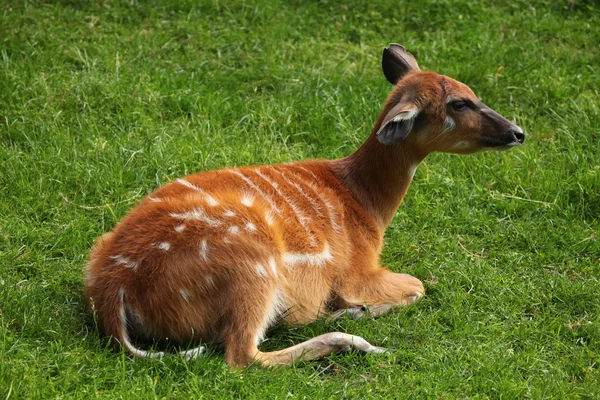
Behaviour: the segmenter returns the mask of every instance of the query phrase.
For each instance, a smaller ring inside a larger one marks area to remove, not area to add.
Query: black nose
[[[510,137],[514,138],[513,142],[515,142],[519,144],[521,144],[524,142],[525,138],[525,136],[522,130],[521,130],[512,129],[508,131],[507,134]]]

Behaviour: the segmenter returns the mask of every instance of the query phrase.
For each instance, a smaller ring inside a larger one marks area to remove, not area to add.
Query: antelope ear
[[[385,76],[390,83],[395,84],[411,71],[421,71],[413,55],[405,50],[403,46],[396,44],[389,44],[391,45],[383,50],[382,61],[382,68]]]
[[[385,116],[379,129],[376,134],[376,138],[384,145],[391,145],[408,136],[412,129],[416,118],[420,110],[413,104],[398,104],[390,110],[390,112]]]

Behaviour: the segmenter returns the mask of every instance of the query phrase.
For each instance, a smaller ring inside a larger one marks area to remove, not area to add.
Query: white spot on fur
[[[456,126],[455,120],[450,116],[446,116],[445,120],[444,121],[444,132],[448,132],[454,129]]]
[[[301,264],[307,264],[317,266],[323,266],[329,261],[333,260],[333,256],[328,243],[325,243],[324,248],[322,252],[316,254],[298,253],[284,253],[283,258],[284,262],[288,268],[294,265]]]
[[[187,292],[182,288],[180,288],[179,291],[181,296],[185,301],[189,303],[189,297],[190,299],[188,292]]]
[[[148,200],[152,201],[153,202],[161,202],[161,199],[154,197],[150,196],[149,198],[148,196]]]
[[[248,193],[244,193],[242,196],[241,201],[241,203],[247,207],[251,207],[253,205],[255,198],[255,196]]]
[[[236,216],[236,213],[230,210],[227,210],[222,214],[226,217],[232,217]]]
[[[207,203],[212,207],[214,207],[220,204],[219,203],[214,197],[210,196],[212,195],[205,194],[205,196]]]
[[[136,271],[138,266],[138,262],[136,261],[132,261],[122,255],[116,255],[114,256],[109,256],[110,259],[114,260],[116,265],[121,265],[127,268],[134,269],[132,270]]]
[[[267,277],[267,273],[265,267],[261,264],[257,264],[256,267],[256,271],[259,276],[264,278]]]
[[[238,235],[240,231],[238,227],[239,226],[232,226],[228,228],[228,232],[232,235]]]
[[[256,230],[256,226],[252,223],[250,222],[246,222],[245,227],[248,231],[254,231]]]
[[[210,275],[205,275],[203,279],[207,287],[212,288],[214,287],[214,281],[212,276]]]
[[[210,261],[208,256],[209,248],[208,243],[206,239],[203,239],[201,243],[199,254],[202,259],[206,262]]]
[[[179,233],[183,232],[185,228],[185,224],[179,224],[181,225],[177,225],[174,229],[175,231]]]
[[[277,277],[278,277],[277,267],[275,259],[272,256],[269,260],[268,264],[272,271],[274,276]]]
[[[157,245],[158,248],[164,251],[168,251],[170,249],[171,245],[170,243],[166,242],[162,242]]]
[[[190,211],[181,213],[170,213],[170,217],[171,216],[175,218],[182,219],[200,220],[213,227],[220,226],[222,223],[218,220],[207,216],[203,210],[199,208],[195,208]]]

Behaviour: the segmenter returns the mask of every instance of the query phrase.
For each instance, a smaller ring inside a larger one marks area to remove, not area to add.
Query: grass
[[[84,2],[3,1],[0,11],[0,398],[455,398],[600,398],[600,245],[598,241],[600,206],[600,54],[600,9],[595,1],[503,1],[429,0],[421,2],[353,1],[218,1]],[[380,70],[380,49],[390,42],[400,42],[416,55],[422,67],[452,76],[470,85],[490,107],[520,123],[527,133],[526,145],[514,151],[468,156],[433,154],[420,167],[406,199],[387,232],[383,260],[391,269],[413,274],[426,282],[428,296],[419,304],[373,320],[320,322],[299,328],[277,326],[262,347],[274,350],[337,329],[362,336],[377,345],[395,347],[394,354],[375,357],[345,354],[274,371],[254,367],[230,372],[218,351],[189,363],[175,356],[151,361],[132,360],[110,348],[97,334],[82,297],[82,268],[93,239],[110,229],[136,202],[160,185],[184,174],[227,166],[349,155],[367,136],[390,89]]]

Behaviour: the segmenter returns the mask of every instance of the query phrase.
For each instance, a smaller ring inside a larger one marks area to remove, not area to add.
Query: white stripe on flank
[[[285,200],[296,216],[301,225],[305,231],[307,237],[308,237],[311,248],[317,244],[316,240],[314,236],[310,231],[308,227],[312,221],[309,217],[305,216],[301,209],[288,197],[287,198],[285,194],[277,183],[262,173],[259,168],[254,170],[258,176],[259,176],[274,188],[278,195],[284,200]]]
[[[333,256],[328,243],[325,243],[323,251],[320,253],[315,254],[297,253],[283,253],[283,260],[288,268],[294,265],[301,264],[307,264],[317,266],[324,266],[327,262],[332,260]]]
[[[206,239],[203,239],[201,243],[199,254],[202,259],[207,262],[210,261],[208,255],[209,248],[208,243]]]
[[[137,272],[138,262],[136,261],[132,261],[122,255],[116,255],[114,256],[109,256],[109,258],[115,261],[115,264],[124,266],[124,267],[132,269]]]
[[[218,205],[219,203],[216,199],[204,191],[204,190],[197,186],[181,178],[180,178],[176,180],[176,182],[196,191],[203,195],[206,201],[209,205],[213,207]]]
[[[158,248],[164,251],[168,251],[169,250],[171,246],[170,243],[166,242],[162,242],[157,245]]]
[[[169,215],[175,218],[181,219],[200,220],[206,223],[210,226],[216,227],[221,225],[222,223],[218,220],[208,217],[202,209],[198,208],[194,208],[190,211],[181,213],[170,213]]]
[[[315,180],[316,181],[318,181],[318,179],[316,175],[311,171],[302,166],[298,166],[298,168],[299,168],[310,174]]]
[[[263,265],[259,264],[257,264],[256,267],[256,271],[259,276],[265,278],[267,277],[267,273],[265,268]]]
[[[276,203],[253,182],[239,171],[235,170],[231,170],[230,172],[237,175],[243,179],[246,184],[256,191],[261,196],[267,201],[276,212],[277,214],[281,216],[282,214]]]
[[[289,179],[284,173],[274,168],[272,169],[277,172],[282,178],[284,181],[298,190],[310,203],[313,209],[321,216],[323,215],[323,209],[313,196],[309,195],[298,183],[294,181]],[[307,185],[302,179],[296,177],[299,181]]]
[[[325,205],[328,211],[330,218],[330,222],[333,229],[337,234],[341,233],[341,227],[339,223],[339,217],[335,206],[328,201],[322,193],[323,189],[319,190],[319,189],[313,182],[307,184],[316,194],[319,198]]]

